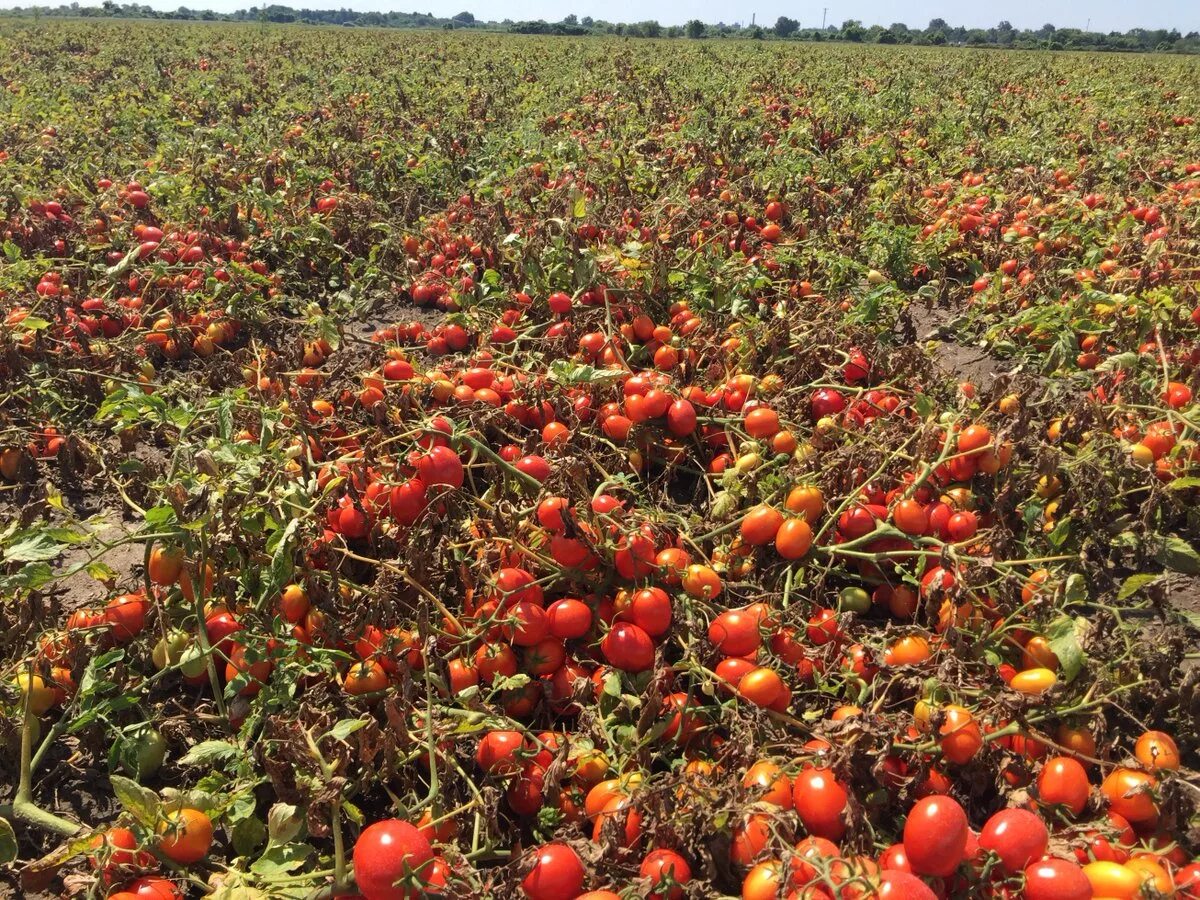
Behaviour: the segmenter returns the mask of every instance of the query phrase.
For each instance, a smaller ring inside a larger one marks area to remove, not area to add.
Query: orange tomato
[[[723,586],[720,576],[709,566],[700,564],[691,564],[686,568],[682,581],[682,586],[689,595],[701,599],[713,599],[721,593]]]
[[[910,665],[917,665],[929,659],[932,653],[929,643],[925,638],[918,635],[911,635],[899,639],[886,649],[884,656],[884,661],[887,666]]]
[[[1151,791],[1157,786],[1157,780],[1153,775],[1128,768],[1118,767],[1105,778],[1101,785],[1101,791],[1108,801],[1110,810],[1120,815],[1135,824],[1153,820],[1157,815],[1157,808]]]
[[[1083,871],[1091,885],[1095,897],[1107,900],[1131,900],[1139,895],[1141,888],[1141,878],[1138,872],[1112,861],[1095,861],[1084,866]]]
[[[772,859],[763,861],[753,866],[747,873],[742,884],[742,900],[778,900],[781,891],[785,883],[785,875],[782,864],[778,859]]]
[[[182,549],[175,546],[168,546],[160,544],[153,549],[150,556],[148,567],[148,572],[151,582],[160,586],[169,586],[174,584],[178,581],[183,568],[184,558]]]
[[[943,722],[939,729],[941,737],[940,744],[943,754],[949,761],[959,764],[965,763],[972,759],[982,746],[983,742],[979,726],[970,711],[963,707],[955,705],[948,705],[943,708]]]
[[[785,501],[785,508],[789,511],[803,517],[810,526],[818,521],[824,508],[824,499],[822,491],[817,487],[809,485],[803,485],[792,488]]]
[[[772,705],[786,689],[781,677],[772,669],[760,666],[753,669],[740,679],[737,686],[738,693],[747,700],[760,707],[767,707]]]
[[[744,422],[746,433],[752,437],[758,439],[770,438],[780,430],[780,422],[777,413],[768,407],[758,406],[745,415]]]
[[[783,514],[772,507],[762,504],[752,508],[741,521],[740,533],[744,542],[753,546],[762,546],[773,540],[784,522]]]
[[[1084,757],[1095,757],[1096,743],[1094,736],[1087,729],[1064,724],[1058,727],[1056,734],[1056,741],[1063,749]]]
[[[1178,769],[1180,765],[1180,753],[1174,740],[1164,732],[1151,730],[1144,733],[1138,738],[1135,747],[1135,757],[1146,767],[1152,769],[1166,769],[1171,770]]]
[[[776,552],[783,558],[789,560],[799,559],[805,555],[811,547],[813,538],[812,531],[807,521],[803,518],[791,518],[783,522],[779,527],[774,537]]]
[[[751,765],[742,780],[743,787],[749,790],[751,798],[760,802],[772,804],[786,810],[792,808],[793,804],[791,781],[778,765],[770,761],[761,760]]]
[[[749,866],[763,851],[769,842],[772,832],[772,817],[763,813],[750,813],[735,825],[732,832],[731,859],[736,865]]]
[[[1090,784],[1086,772],[1080,763],[1069,757],[1058,756],[1047,760],[1037,778],[1037,795],[1039,803],[1064,805],[1073,815],[1079,815],[1085,807],[1090,793]]]
[[[385,689],[388,683],[388,676],[382,665],[375,661],[365,660],[352,665],[342,681],[343,690],[348,694],[357,696],[372,693],[376,693]]]
[[[206,856],[213,840],[213,825],[209,816],[203,811],[191,808],[183,808],[166,814],[163,822],[159,825],[160,843],[159,849],[166,857],[179,864],[188,865],[198,862]]]

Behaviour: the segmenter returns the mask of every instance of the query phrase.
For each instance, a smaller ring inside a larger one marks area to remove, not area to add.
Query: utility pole
[[[826,6],[823,10],[821,30],[824,31],[826,26],[826,16],[828,9]]]
[[[1085,27],[1085,33],[1090,33],[1090,16],[1087,20],[1087,23]]]

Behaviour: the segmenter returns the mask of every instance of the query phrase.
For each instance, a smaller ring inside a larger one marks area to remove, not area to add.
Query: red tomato
[[[539,503],[537,510],[538,520],[542,527],[554,532],[559,532],[565,529],[566,523],[570,516],[570,502],[566,497],[547,497]]]
[[[515,464],[516,469],[532,477],[542,483],[549,477],[551,470],[549,463],[542,457],[538,455],[528,455],[518,460]]]
[[[104,611],[105,622],[111,627],[113,638],[119,643],[127,643],[144,630],[147,605],[144,595],[139,594],[126,594],[115,597],[106,604]]]
[[[964,857],[969,831],[967,817],[961,806],[949,796],[935,795],[919,800],[910,810],[903,832],[903,842],[910,865],[915,873],[943,877],[953,874]]]
[[[653,640],[644,629],[634,624],[617,622],[601,642],[601,650],[606,660],[614,667],[629,672],[641,672],[653,667],[655,651]]]
[[[563,598],[551,604],[547,611],[547,623],[551,634],[564,640],[583,637],[591,629],[592,619],[592,610],[580,600],[572,598]]]
[[[183,892],[172,882],[158,876],[145,876],[132,882],[126,886],[126,891],[143,900],[183,900]]]
[[[432,846],[414,825],[398,819],[388,819],[374,823],[363,830],[354,846],[353,853],[355,882],[364,895],[372,900],[405,900],[421,896],[421,889],[417,885],[433,857]]]
[[[793,783],[793,799],[794,807],[809,833],[832,840],[838,840],[846,830],[843,815],[849,797],[847,789],[834,776],[831,770],[827,768],[808,766],[797,775]]]
[[[979,835],[979,848],[993,852],[1000,858],[1002,869],[1011,874],[1024,869],[1044,856],[1049,840],[1049,834],[1045,825],[1037,815],[1025,809],[1013,808],[998,812],[988,819]]]
[[[670,597],[662,588],[651,587],[640,590],[633,595],[629,609],[633,622],[653,637],[658,637],[669,631],[672,621],[672,606]]]
[[[687,862],[680,854],[668,849],[652,850],[644,859],[639,870],[640,877],[649,879],[652,888],[657,888],[669,882],[673,884],[668,890],[651,892],[647,896],[647,900],[680,900],[683,896],[683,888],[678,886],[687,883],[691,878],[691,870]]]
[[[1025,871],[1025,881],[1024,900],[1091,900],[1093,892],[1091,883],[1079,866],[1066,860],[1050,858],[1042,860],[1027,867]]]
[[[686,399],[677,399],[669,407],[666,414],[666,422],[668,431],[678,437],[685,437],[692,434],[697,426],[697,415],[694,405]]]
[[[407,526],[416,522],[427,505],[427,493],[425,484],[419,479],[413,478],[394,487],[389,496],[389,506],[391,515],[398,524]]]
[[[544,595],[541,587],[531,573],[524,569],[512,567],[507,567],[499,570],[495,577],[495,589],[499,600],[506,609],[517,602],[524,601],[530,601],[540,605],[543,601]]]
[[[744,656],[755,651],[762,644],[758,620],[748,613],[740,610],[728,610],[721,613],[713,620],[708,629],[708,638],[721,653],[730,656]]]
[[[434,446],[426,453],[417,458],[416,464],[418,477],[426,485],[443,485],[458,489],[464,484],[465,472],[461,459],[455,451],[445,446]]]
[[[1062,804],[1074,815],[1079,815],[1085,807],[1090,793],[1090,786],[1086,771],[1078,761],[1069,757],[1059,756],[1047,760],[1038,775],[1036,784],[1038,801],[1044,804]]]
[[[911,868],[903,844],[893,844],[884,851],[879,857],[879,865],[882,870],[895,870],[911,874]]]
[[[879,900],[937,900],[938,895],[916,875],[898,870],[884,870],[880,876],[880,883],[877,896]]]
[[[522,769],[521,759],[528,746],[522,734],[515,731],[494,730],[488,733],[481,740],[477,748],[475,758],[480,769],[490,774],[503,775],[514,774]]]

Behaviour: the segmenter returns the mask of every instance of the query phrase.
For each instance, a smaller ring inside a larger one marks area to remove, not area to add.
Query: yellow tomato
[[[1050,689],[1057,681],[1057,676],[1050,668],[1031,668],[1018,673],[1014,676],[1010,684],[1013,690],[1028,695],[1040,695]]]
[[[1139,895],[1141,884],[1141,877],[1138,872],[1123,865],[1110,861],[1095,861],[1082,868],[1091,885],[1095,896],[1099,897],[1116,898],[1116,900],[1131,900]]]

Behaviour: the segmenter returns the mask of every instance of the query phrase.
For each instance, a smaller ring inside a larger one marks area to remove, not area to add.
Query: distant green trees
[[[784,16],[780,16],[777,20],[773,28],[775,35],[781,38],[787,38],[793,35],[799,30],[800,24],[797,20]]]
[[[135,3],[118,4],[113,0],[104,0],[100,6],[84,6],[76,2],[55,7],[31,6],[0,10],[0,17],[41,16],[295,23],[369,27],[471,29],[550,35],[615,35],[633,38],[738,38],[890,44],[949,45],[1027,49],[1200,53],[1200,32],[1180,33],[1178,29],[1132,29],[1126,32],[1091,32],[1045,24],[1037,29],[1018,29],[1005,20],[988,29],[952,26],[943,18],[932,18],[925,28],[913,28],[901,22],[869,25],[853,18],[825,28],[802,28],[799,20],[781,15],[770,28],[745,24],[707,23],[694,18],[682,26],[664,26],[654,19],[632,23],[616,23],[568,14],[560,21],[483,22],[466,10],[447,18],[419,12],[364,12],[348,9],[312,10],[276,4],[253,6],[227,14],[181,6],[170,12]]]

